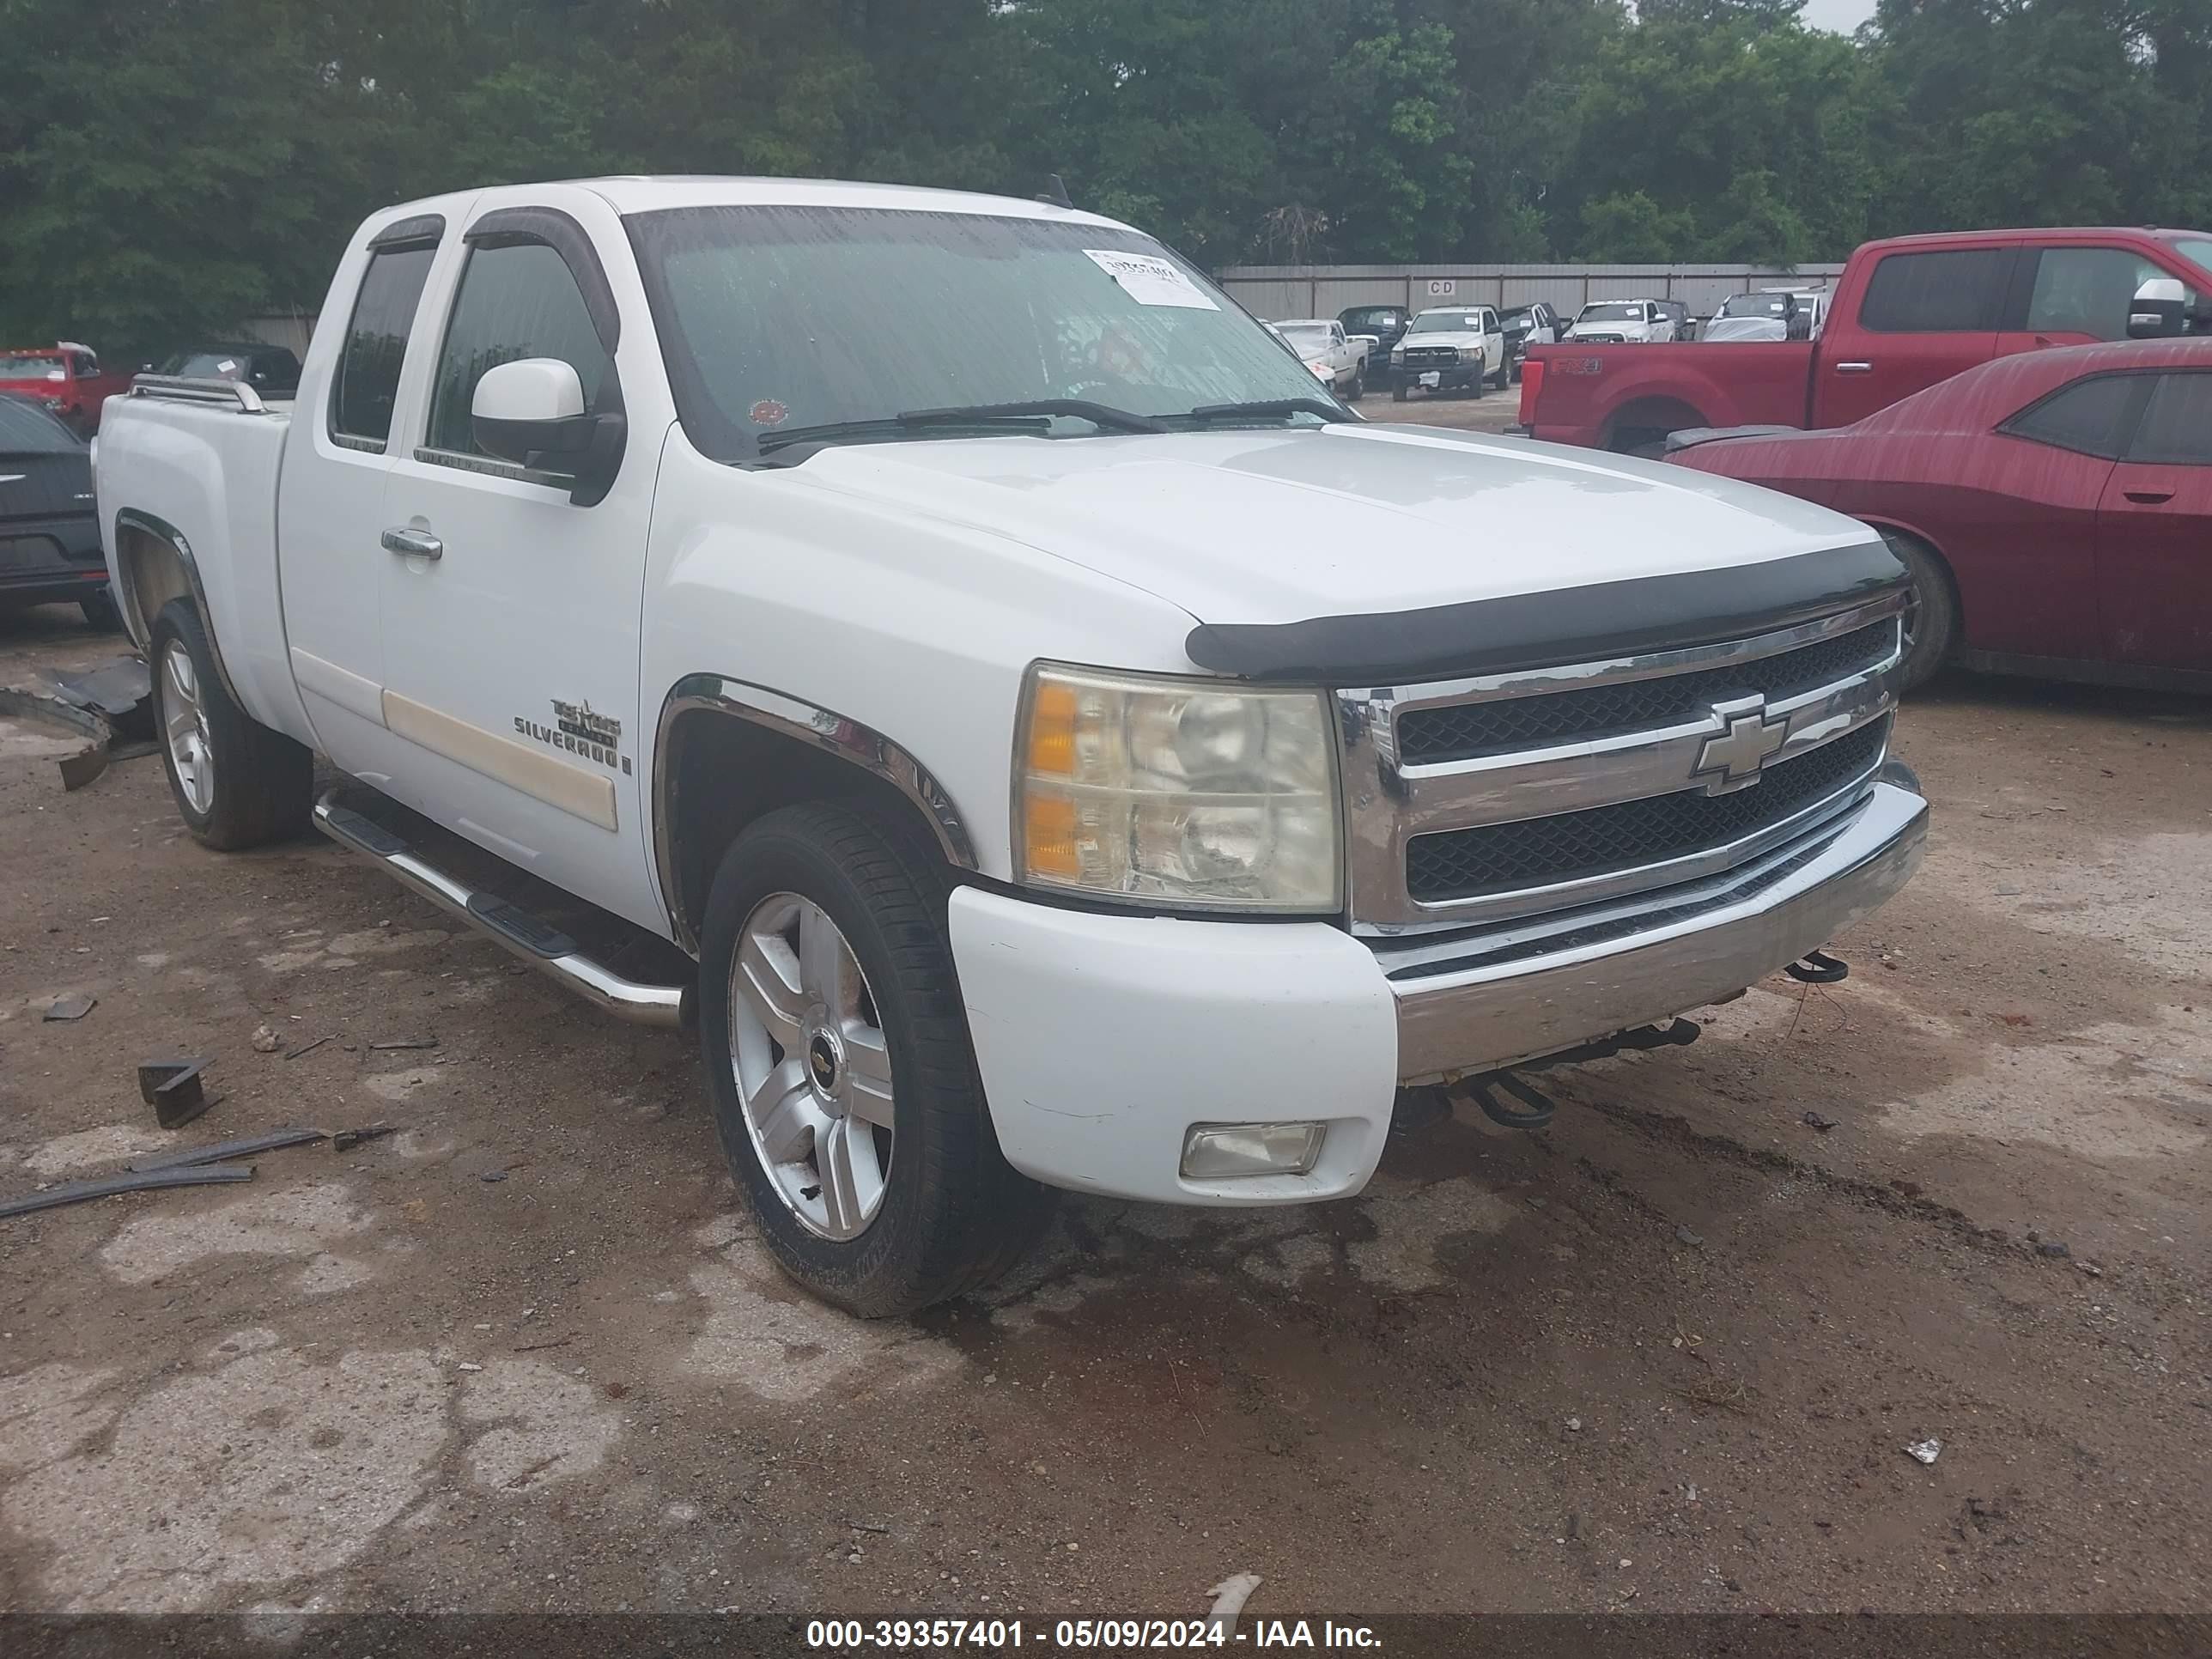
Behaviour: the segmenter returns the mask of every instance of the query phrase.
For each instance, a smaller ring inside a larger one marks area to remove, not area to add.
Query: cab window
[[[574,276],[557,251],[540,242],[510,242],[473,247],[469,253],[438,365],[425,446],[430,450],[465,456],[483,455],[472,434],[471,405],[477,383],[489,368],[525,358],[555,357],[575,368],[588,409],[592,406],[610,366]]]
[[[2138,252],[2111,247],[2065,247],[2039,249],[2025,325],[2029,331],[2085,334],[2101,341],[2128,339],[2127,323],[2134,295],[2143,282],[2172,274]],[[2206,307],[2203,295],[2191,295],[2198,310]]]
[[[1871,275],[1860,309],[1860,326],[1875,332],[1996,332],[2014,251],[2007,246],[1893,253],[1881,258]]]
[[[330,429],[333,437],[349,447],[381,450],[389,436],[402,366],[416,312],[435,252],[434,241],[378,250],[371,258],[358,293],[334,379],[330,412]]]

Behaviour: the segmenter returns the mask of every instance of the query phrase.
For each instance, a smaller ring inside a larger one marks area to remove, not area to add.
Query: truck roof
[[[833,206],[975,214],[1118,227],[1118,221],[1044,202],[981,193],[914,186],[796,178],[702,175],[620,175],[547,181],[536,185],[495,186],[423,199],[383,210],[378,216],[449,210],[459,202],[496,195],[527,200],[533,191],[564,186],[592,191],[623,216],[678,208],[735,205]]]
[[[1928,233],[1873,240],[1864,246],[1888,248],[1921,245],[1955,246],[1991,242],[2016,242],[2028,238],[2039,242],[2091,241],[2117,237],[2148,237],[2166,240],[2206,236],[2208,233],[2185,228],[2139,226],[2033,228]]]

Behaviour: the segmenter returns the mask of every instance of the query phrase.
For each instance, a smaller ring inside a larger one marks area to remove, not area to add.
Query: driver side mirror
[[[526,468],[572,478],[571,502],[583,506],[594,505],[605,498],[618,472],[626,440],[626,419],[618,409],[588,413],[578,371],[568,362],[551,358],[527,358],[497,365],[480,377],[471,400],[471,428],[477,443],[487,454]]]
[[[2127,326],[2128,337],[2137,339],[2166,337],[2180,335],[2184,330],[2185,295],[2182,282],[2173,277],[2153,277],[2142,283],[2130,304]]]

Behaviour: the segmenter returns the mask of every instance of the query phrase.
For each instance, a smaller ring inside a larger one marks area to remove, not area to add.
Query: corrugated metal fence
[[[1835,264],[1783,268],[1735,264],[1614,265],[1530,264],[1237,266],[1218,270],[1216,278],[1238,301],[1263,319],[1332,316],[1352,306],[1397,303],[1414,308],[1468,302],[1512,306],[1545,300],[1569,317],[1594,300],[1650,297],[1680,299],[1695,316],[1709,316],[1730,295],[1762,287],[1833,280],[1844,267]]]

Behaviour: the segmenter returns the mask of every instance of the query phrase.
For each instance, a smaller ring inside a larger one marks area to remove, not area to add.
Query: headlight
[[[1406,358],[1406,348],[1400,346],[1393,349],[1390,355],[1393,362],[1402,363]]]
[[[1336,785],[1325,701],[1318,690],[1261,690],[1218,681],[1129,676],[1041,665],[1030,672],[1018,734],[1014,842],[1015,878],[1030,884],[1164,906],[1323,913],[1341,908]]]

